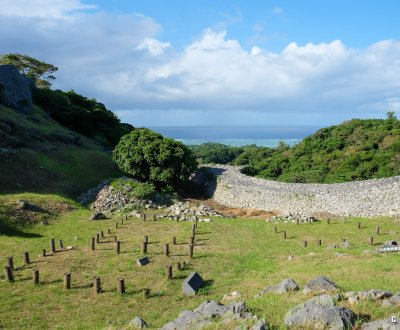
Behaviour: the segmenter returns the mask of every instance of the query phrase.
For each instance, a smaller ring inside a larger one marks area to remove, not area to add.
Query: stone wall
[[[211,167],[211,171],[217,175],[217,184],[213,196],[214,201],[227,206],[242,208],[254,208],[267,211],[276,211],[283,215],[290,213],[311,216],[326,213],[341,216],[361,216],[365,217],[382,216],[391,216],[400,215],[400,176],[383,179],[369,180],[335,184],[297,184],[285,183],[250,177],[240,173],[239,168],[228,166],[218,165]]]
[[[19,73],[18,69],[12,65],[0,65],[0,102],[6,105],[16,109],[20,112],[27,114],[31,113],[32,111],[33,98],[32,94],[33,82],[29,79],[23,75]]]

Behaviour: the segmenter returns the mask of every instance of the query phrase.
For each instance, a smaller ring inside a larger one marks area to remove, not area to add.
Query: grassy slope
[[[75,196],[96,185],[101,181],[106,178],[118,175],[118,171],[113,163],[109,154],[100,146],[93,141],[65,128],[49,118],[40,108],[36,107],[31,117],[21,115],[6,107],[0,106],[0,121],[12,122],[22,126],[26,132],[33,132],[24,137],[28,145],[22,148],[15,149],[16,154],[0,155],[0,193],[18,192],[29,192],[52,193],[67,196]],[[83,142],[82,148],[74,144],[69,144],[48,140],[38,140],[37,136],[52,133],[68,135],[73,134],[79,136]],[[40,150],[46,145],[56,146],[57,150],[44,152]]]
[[[258,291],[285,278],[294,278],[302,288],[307,281],[320,273],[331,278],[346,291],[376,289],[399,291],[398,280],[400,273],[400,254],[362,255],[363,250],[371,248],[367,245],[367,236],[375,236],[375,228],[379,223],[382,235],[374,238],[377,244],[396,237],[400,226],[389,219],[363,220],[363,229],[357,229],[357,219],[349,219],[346,223],[334,220],[332,224],[320,223],[309,225],[281,224],[278,230],[287,230],[289,239],[285,240],[273,233],[273,225],[258,219],[217,219],[212,223],[200,223],[198,230],[195,257],[188,268],[180,272],[174,271],[175,280],[165,281],[163,268],[168,264],[186,260],[186,242],[190,233],[191,223],[169,221],[143,222],[139,219],[129,218],[128,223],[115,231],[115,223],[120,217],[102,221],[88,221],[90,211],[79,208],[74,211],[52,219],[49,226],[36,226],[26,229],[17,236],[1,236],[0,241],[0,258],[4,265],[7,255],[14,255],[16,267],[16,283],[5,283],[3,273],[0,282],[0,327],[15,328],[97,329],[107,327],[110,320],[115,322],[115,328],[123,328],[137,315],[143,317],[152,328],[157,328],[176,317],[181,310],[196,308],[203,300],[214,299],[221,300],[224,294],[237,290],[243,292],[243,298],[254,313],[264,318],[277,329],[283,329],[282,321],[289,308],[308,299],[301,292],[284,296],[270,294],[259,298],[253,298]],[[191,270],[197,270],[211,284],[197,296],[189,298],[181,295],[181,283]],[[386,317],[397,312],[394,308],[383,308],[372,302],[364,302],[350,308],[357,313],[369,316],[373,319]],[[110,227],[122,242],[122,254],[116,255],[111,237],[106,237],[94,252],[88,250],[89,239],[101,230],[106,231]],[[41,250],[49,247],[49,238],[64,240],[64,246],[73,245],[77,249],[58,253],[45,258],[39,257]],[[144,235],[149,235],[150,241],[149,251],[150,265],[139,268],[134,261],[141,256],[140,245]],[[347,255],[339,258],[335,254],[338,250],[327,249],[326,245],[340,242],[343,236],[354,245],[352,249],[340,250]],[[90,287],[94,275],[100,275],[104,292],[96,296]],[[172,236],[176,236],[179,245],[170,247],[172,256],[168,258],[162,255],[163,243],[171,242]],[[66,270],[72,273],[72,290],[66,292],[62,287],[63,274]],[[125,277],[127,293],[121,297],[116,291],[116,280],[121,277]],[[32,269],[40,269],[42,285],[34,286],[31,282]],[[28,267],[21,267],[22,251],[29,251],[33,262]],[[19,196],[5,195],[0,197],[0,204],[12,204]],[[153,295],[150,299],[144,299],[143,288],[151,288]],[[305,238],[309,240],[309,247],[304,249],[301,244]],[[322,239],[323,247],[317,247],[315,243],[316,238]],[[294,260],[288,260],[288,254],[294,254]],[[40,198],[32,195],[25,198]]]

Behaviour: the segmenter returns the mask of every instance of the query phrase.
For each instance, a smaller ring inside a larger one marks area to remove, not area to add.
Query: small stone
[[[237,291],[235,291],[228,294],[225,294],[223,298],[223,300],[234,300],[241,297],[242,296],[241,292]]]
[[[396,306],[400,306],[400,292],[394,295],[390,298],[390,303],[391,303]]]
[[[148,327],[146,322],[142,319],[139,317],[135,317],[131,322],[130,320],[129,327],[140,329],[146,328]]]
[[[317,276],[317,277],[309,281],[308,282],[304,287],[303,292],[304,294],[313,293],[322,293],[330,291],[336,291],[339,289],[335,283],[333,281],[326,277],[322,276]]]
[[[383,300],[381,306],[385,308],[395,306],[388,300]]]
[[[299,288],[296,282],[292,279],[285,279],[276,285],[267,287],[256,295],[256,297],[262,296],[263,295],[269,292],[281,294],[286,293],[293,291],[297,291],[300,289]]]
[[[289,255],[288,258],[288,260],[293,260],[294,259],[293,255]]]

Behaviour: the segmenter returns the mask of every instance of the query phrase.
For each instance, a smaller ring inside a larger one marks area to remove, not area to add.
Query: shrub
[[[138,199],[148,199],[154,196],[156,190],[153,184],[138,182],[138,181],[123,179],[116,179],[111,182],[111,186],[117,191],[121,191],[130,196],[134,197]]]
[[[143,182],[153,183],[157,190],[168,191],[173,191],[179,188],[182,183],[187,180],[191,173],[193,173],[197,166],[195,159],[191,151],[182,143],[169,138],[163,138],[162,135],[148,129],[143,128],[141,129],[135,129],[129,134],[123,136],[113,152],[113,159],[121,171],[126,173]]]

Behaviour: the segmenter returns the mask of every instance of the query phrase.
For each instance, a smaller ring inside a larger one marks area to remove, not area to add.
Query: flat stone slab
[[[191,272],[188,276],[184,281],[182,285],[182,290],[185,295],[195,295],[198,290],[204,286],[204,281],[200,275],[196,272]]]
[[[312,279],[309,281],[307,283],[304,287],[303,292],[304,294],[313,293],[323,293],[331,291],[335,291],[339,290],[338,286],[331,280],[329,278],[322,276],[317,276],[316,278]]]
[[[139,259],[135,262],[140,266],[143,266],[148,264],[149,262],[149,261],[148,257],[143,257]]]

